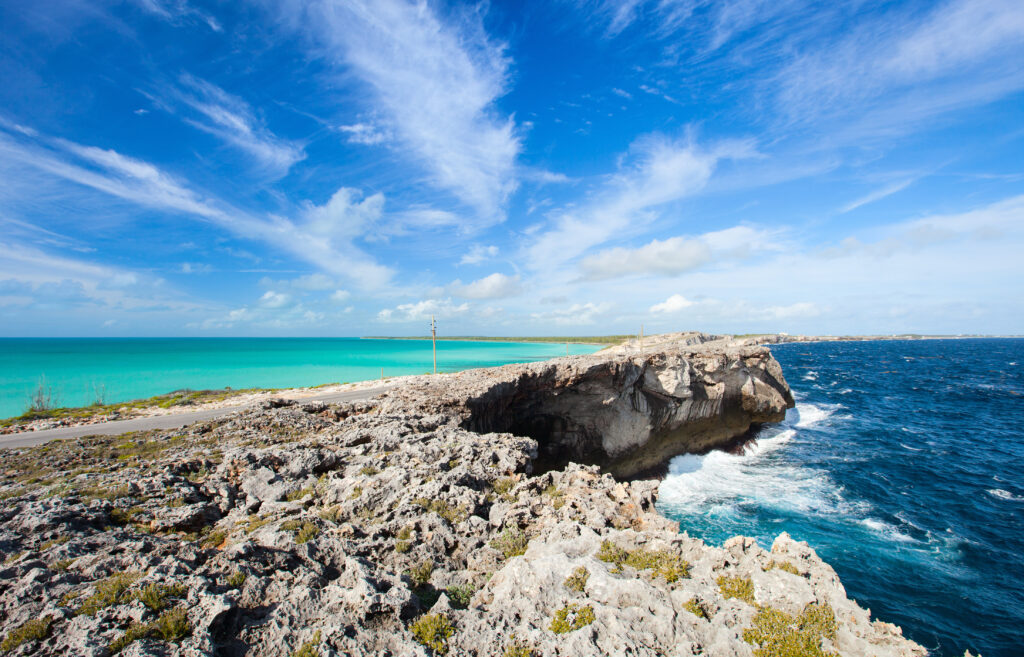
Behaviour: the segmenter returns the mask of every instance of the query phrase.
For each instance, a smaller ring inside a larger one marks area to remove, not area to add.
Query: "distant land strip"
[[[618,344],[637,337],[636,335],[610,335],[606,336],[570,336],[514,337],[478,336],[437,336],[437,341],[472,341],[505,342],[567,343],[582,344]],[[431,340],[431,336],[364,336],[363,339],[387,340]]]

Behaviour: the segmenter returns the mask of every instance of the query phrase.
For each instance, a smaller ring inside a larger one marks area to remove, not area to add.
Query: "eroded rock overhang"
[[[558,468],[571,461],[598,465],[619,478],[630,478],[660,466],[679,453],[700,453],[731,445],[761,424],[781,421],[794,402],[780,366],[766,347],[700,334],[685,334],[686,338],[665,343],[644,351],[623,347],[592,355],[560,358],[544,362],[470,371],[396,391],[396,400],[432,410],[445,409],[461,427],[480,433],[500,432],[530,437],[539,442],[535,470]]]

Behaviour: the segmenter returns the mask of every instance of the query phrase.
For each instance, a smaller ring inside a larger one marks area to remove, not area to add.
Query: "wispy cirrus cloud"
[[[698,192],[706,186],[719,162],[725,159],[738,159],[756,156],[756,151],[750,141],[726,141],[708,148],[700,147],[690,138],[675,140],[659,135],[649,135],[636,141],[631,149],[632,159],[607,181],[602,190],[583,206],[566,210],[555,215],[552,228],[542,233],[525,249],[527,265],[534,270],[554,269],[616,236],[635,234],[654,219],[653,210]]]
[[[295,164],[306,157],[303,147],[298,143],[280,138],[273,134],[249,104],[240,97],[230,94],[212,83],[187,74],[180,77],[180,85],[166,88],[161,97],[155,98],[156,102],[170,111],[177,112],[179,108],[190,113],[181,117],[186,123],[215,137],[251,156],[267,171],[274,176],[282,176]]]
[[[230,205],[222,200],[201,195],[186,182],[147,162],[123,155],[115,151],[42,136],[30,138],[16,136],[0,129],[0,153],[12,163],[42,171],[54,176],[145,207],[181,213],[212,223],[242,238],[258,240],[334,275],[345,278],[362,287],[373,288],[387,284],[393,273],[355,245],[355,241],[380,218],[384,203],[383,195],[377,194],[364,198],[359,190],[342,187],[322,205],[306,202],[299,205],[291,218],[275,215],[259,216]]]
[[[386,128],[425,167],[433,183],[475,211],[477,225],[503,221],[506,201],[517,186],[515,161],[521,149],[513,119],[500,113],[495,102],[507,92],[509,63],[502,44],[493,42],[485,33],[476,14],[442,16],[432,5],[404,0],[320,0],[313,3],[290,3],[291,19],[304,30],[311,30],[330,58],[344,64],[343,74],[357,76],[369,89],[370,110],[384,118]],[[368,133],[360,127],[349,133],[370,138]]]

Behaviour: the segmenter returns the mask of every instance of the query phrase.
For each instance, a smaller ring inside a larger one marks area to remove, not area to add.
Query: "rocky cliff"
[[[763,348],[731,345],[702,336],[641,354],[618,352],[439,377],[426,384],[397,389],[378,402],[327,406],[321,403],[271,402],[225,419],[176,431],[83,439],[0,453],[0,634],[0,648],[15,655],[397,655],[717,655],[923,655],[925,651],[848,599],[835,573],[806,545],[783,535],[767,550],[740,536],[718,548],[689,537],[655,511],[656,481],[619,481],[598,466],[629,474],[675,452],[724,445],[756,423],[778,420],[792,401],[778,365]]]

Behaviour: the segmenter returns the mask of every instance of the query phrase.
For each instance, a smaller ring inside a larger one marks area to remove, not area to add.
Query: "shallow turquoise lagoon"
[[[168,338],[108,339],[13,338],[0,340],[0,417],[16,416],[27,409],[29,397],[43,379],[52,389],[59,406],[79,406],[91,404],[100,396],[108,403],[152,396],[180,389],[200,389],[307,386],[333,382],[350,382],[379,378],[383,367],[384,376],[422,374],[433,370],[430,340],[376,340],[353,338],[276,338],[172,339]],[[438,370],[446,372],[547,359],[566,354],[566,344],[456,341],[437,342]],[[570,354],[592,353],[602,347],[593,345],[569,345]]]

